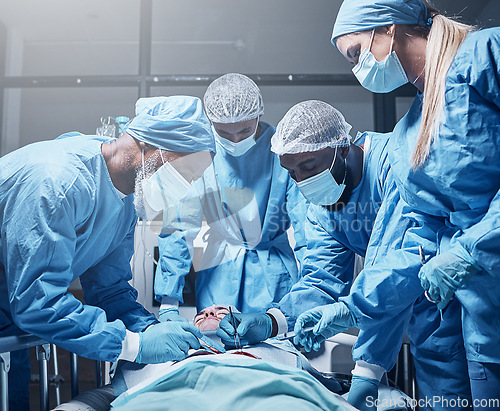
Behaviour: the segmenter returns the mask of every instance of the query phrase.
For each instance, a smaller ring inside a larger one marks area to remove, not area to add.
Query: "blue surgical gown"
[[[128,283],[131,278],[130,259],[133,253],[133,235],[137,217],[133,206],[133,195],[120,199],[111,181],[101,150],[102,138],[82,135],[32,144],[4,156],[0,161],[0,335],[23,332],[32,333],[76,354],[92,359],[115,361],[121,352],[126,329],[137,333],[156,321],[154,315],[148,312],[136,301],[137,293]],[[86,304],[79,302],[68,290],[69,284],[79,276]]]
[[[406,328],[410,337],[413,352],[418,355],[418,360],[426,363],[417,377],[421,381],[430,380],[438,362],[443,371],[442,376],[457,378],[457,393],[470,396],[466,377],[466,366],[460,326],[458,305],[452,304],[443,314],[443,320],[436,306],[425,299],[417,275],[420,265],[417,245],[422,245],[428,254],[436,252],[436,242],[433,238],[415,243],[415,233],[422,229],[418,220],[412,216],[404,202],[400,199],[388,158],[388,147],[389,135],[372,133],[365,145],[363,179],[353,191],[349,201],[341,211],[331,212],[320,206],[310,205],[306,229],[307,245],[303,263],[302,278],[280,302],[278,307],[285,315],[291,328],[300,313],[316,306],[333,303],[338,300],[345,302],[356,317],[361,330],[353,352],[354,359],[378,365],[389,371],[395,364]],[[411,284],[412,293],[398,311],[390,310],[392,300],[399,301],[397,288],[402,284]],[[365,267],[353,283],[353,262],[355,254],[365,257]],[[425,394],[445,393],[451,383],[449,378],[436,379],[432,392]],[[439,336],[447,336],[443,343],[448,345],[440,358],[438,354],[443,350]],[[383,299],[386,305],[382,310],[376,305],[379,299]]]
[[[431,146],[429,156],[422,168],[412,170],[409,161],[415,146],[421,122],[422,95],[418,95],[406,116],[397,124],[390,142],[391,163],[402,198],[426,220],[437,219],[440,223],[435,231],[440,239],[440,251],[464,248],[482,268],[467,284],[456,292],[456,298],[462,306],[462,327],[468,359],[474,361],[500,363],[500,280],[500,111],[500,27],[471,33],[465,40],[450,67],[446,81],[445,106],[438,133]]]
[[[215,304],[231,305],[243,312],[259,312],[281,299],[298,279],[297,260],[301,261],[301,254],[305,248],[304,225],[307,203],[286,170],[281,167],[278,157],[270,151],[270,140],[276,129],[265,122],[260,122],[261,132],[255,146],[242,156],[234,157],[219,148],[213,163],[220,192],[213,196],[205,195],[199,208],[191,207],[189,212],[195,221],[203,212],[209,228],[205,236],[206,247],[200,266],[194,267],[197,272],[196,285],[196,305],[199,310]],[[159,301],[164,295],[183,303],[182,293],[186,276],[190,270],[193,258],[192,242],[200,224],[191,223],[193,230],[172,230],[159,236],[160,261],[155,278],[155,295]],[[296,243],[293,251],[286,234],[289,227],[293,226]]]
[[[374,135],[365,154],[362,180],[353,190],[349,201],[341,211],[330,212],[322,206],[310,205],[305,228],[307,241],[307,248],[304,255],[300,281],[293,286],[291,291],[276,306],[285,314],[289,328],[293,328],[297,317],[308,309],[335,301],[340,297],[348,295],[353,281],[354,260],[356,254],[364,257],[370,240],[373,224],[384,198],[384,188],[390,169],[387,159],[387,138]]]

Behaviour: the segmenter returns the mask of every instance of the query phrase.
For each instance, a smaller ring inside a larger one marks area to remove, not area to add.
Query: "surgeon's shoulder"
[[[383,133],[370,131],[366,131],[361,134],[364,136],[364,141],[365,145],[369,140],[370,142],[370,146],[374,147],[375,146],[384,146],[388,143],[391,133]]]
[[[477,73],[482,71],[492,66],[496,70],[497,65],[500,64],[500,28],[493,28],[475,31],[470,33],[466,38],[457,53],[453,62],[450,67],[448,77],[458,77],[463,78],[467,83]]]
[[[71,151],[61,149],[55,145],[51,147],[50,153],[45,152],[36,159],[34,159],[26,164],[24,172],[29,177],[29,181],[33,184],[38,184],[47,189],[47,196],[51,193],[59,195],[67,195],[73,192],[80,194],[86,193],[90,194],[95,191],[94,182],[89,168],[86,163],[89,158],[86,156],[82,157]]]
[[[363,149],[365,152],[365,157],[369,162],[374,161],[380,162],[381,161],[385,162],[387,157],[388,147],[389,141],[392,133],[365,132],[364,131],[361,141],[363,141]]]
[[[40,188],[46,188],[48,197],[52,193],[56,195],[67,195],[72,192],[82,193],[91,190],[88,183],[90,179],[86,178],[84,168],[80,167],[72,161],[71,157],[62,155],[59,162],[51,161],[46,161],[42,163],[36,163],[32,165],[30,172],[33,176],[31,179],[32,184],[40,185]]]

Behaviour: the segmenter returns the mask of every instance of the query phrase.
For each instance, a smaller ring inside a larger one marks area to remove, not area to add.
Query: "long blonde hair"
[[[433,20],[428,39],[426,51],[425,74],[425,87],[423,95],[422,120],[417,143],[411,159],[412,167],[416,169],[422,166],[428,157],[433,139],[437,138],[440,121],[444,109],[445,97],[445,85],[448,71],[459,49],[467,35],[474,30],[473,26],[463,24],[442,15],[428,3],[424,0],[428,10],[428,14]]]

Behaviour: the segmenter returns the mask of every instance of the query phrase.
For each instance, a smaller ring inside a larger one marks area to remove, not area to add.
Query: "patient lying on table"
[[[347,389],[333,379],[326,378],[310,366],[306,358],[288,341],[279,341],[272,339],[260,344],[220,353],[224,349],[218,345],[215,331],[220,321],[229,311],[224,307],[213,306],[203,310],[195,316],[194,323],[204,334],[216,342],[199,350],[191,350],[186,360],[147,365],[120,361],[111,383],[105,387],[84,393],[65,404],[59,406],[54,410],[69,411],[75,410],[96,411],[112,409],[127,410],[169,410],[190,409],[194,410],[275,409],[322,410],[353,409],[343,398],[335,393],[344,393]]]
[[[77,410],[96,411],[112,409],[148,410],[211,409],[223,410],[228,409],[279,409],[286,406],[296,409],[353,409],[341,397],[333,393],[303,369],[308,369],[322,379],[321,375],[310,366],[305,358],[287,341],[269,341],[258,345],[245,347],[241,350],[231,350],[224,353],[216,354],[217,348],[204,348],[190,351],[188,357],[182,361],[148,365],[119,361],[112,383],[104,387],[84,393],[65,404],[58,406],[55,410]],[[195,316],[194,323],[205,335],[217,342],[215,331],[220,321],[229,311],[224,307],[214,306],[203,310]],[[324,378],[322,382],[335,392],[341,392],[342,388],[337,381]]]

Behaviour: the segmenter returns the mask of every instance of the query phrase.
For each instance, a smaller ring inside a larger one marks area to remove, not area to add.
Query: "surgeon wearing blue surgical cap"
[[[131,274],[130,259],[134,250],[133,237],[137,216],[134,204],[134,194],[138,211],[143,211],[149,197],[141,198],[143,185],[177,158],[206,152],[206,162],[197,162],[202,169],[210,164],[215,147],[210,125],[203,111],[201,101],[195,97],[176,96],[164,98],[138,100],[137,112],[126,133],[117,139],[71,133],[54,140],[31,144],[0,158],[0,336],[30,333],[84,357],[111,362],[121,359],[143,363],[154,363],[184,358],[189,348],[199,348],[199,330],[188,324],[172,323],[162,324],[136,301],[137,291],[128,284]],[[9,376],[9,392],[10,410],[29,409],[28,394],[30,376],[29,359],[25,350],[12,352]],[[67,291],[70,283],[78,277],[83,290],[85,305]],[[171,174],[182,177],[188,183],[196,179],[203,170],[169,170]],[[172,190],[180,192],[172,183]]]
[[[417,87],[417,95],[411,108],[395,127],[390,143],[389,153],[399,190],[404,201],[426,221],[437,219],[440,223],[432,232],[423,236],[435,235],[440,250],[435,257],[426,260],[419,273],[420,282],[429,299],[445,311],[450,300],[457,299],[462,307],[462,329],[468,361],[468,370],[473,400],[500,399],[500,332],[500,219],[500,160],[500,96],[500,28],[480,30],[447,18],[420,0],[345,0],[340,8],[333,31],[332,42],[353,66],[353,72],[363,86],[369,90],[380,93],[389,92],[408,82]],[[405,293],[403,285],[398,292],[403,304]],[[388,310],[398,309],[392,304],[387,306]],[[423,224],[429,230],[430,224]]]

